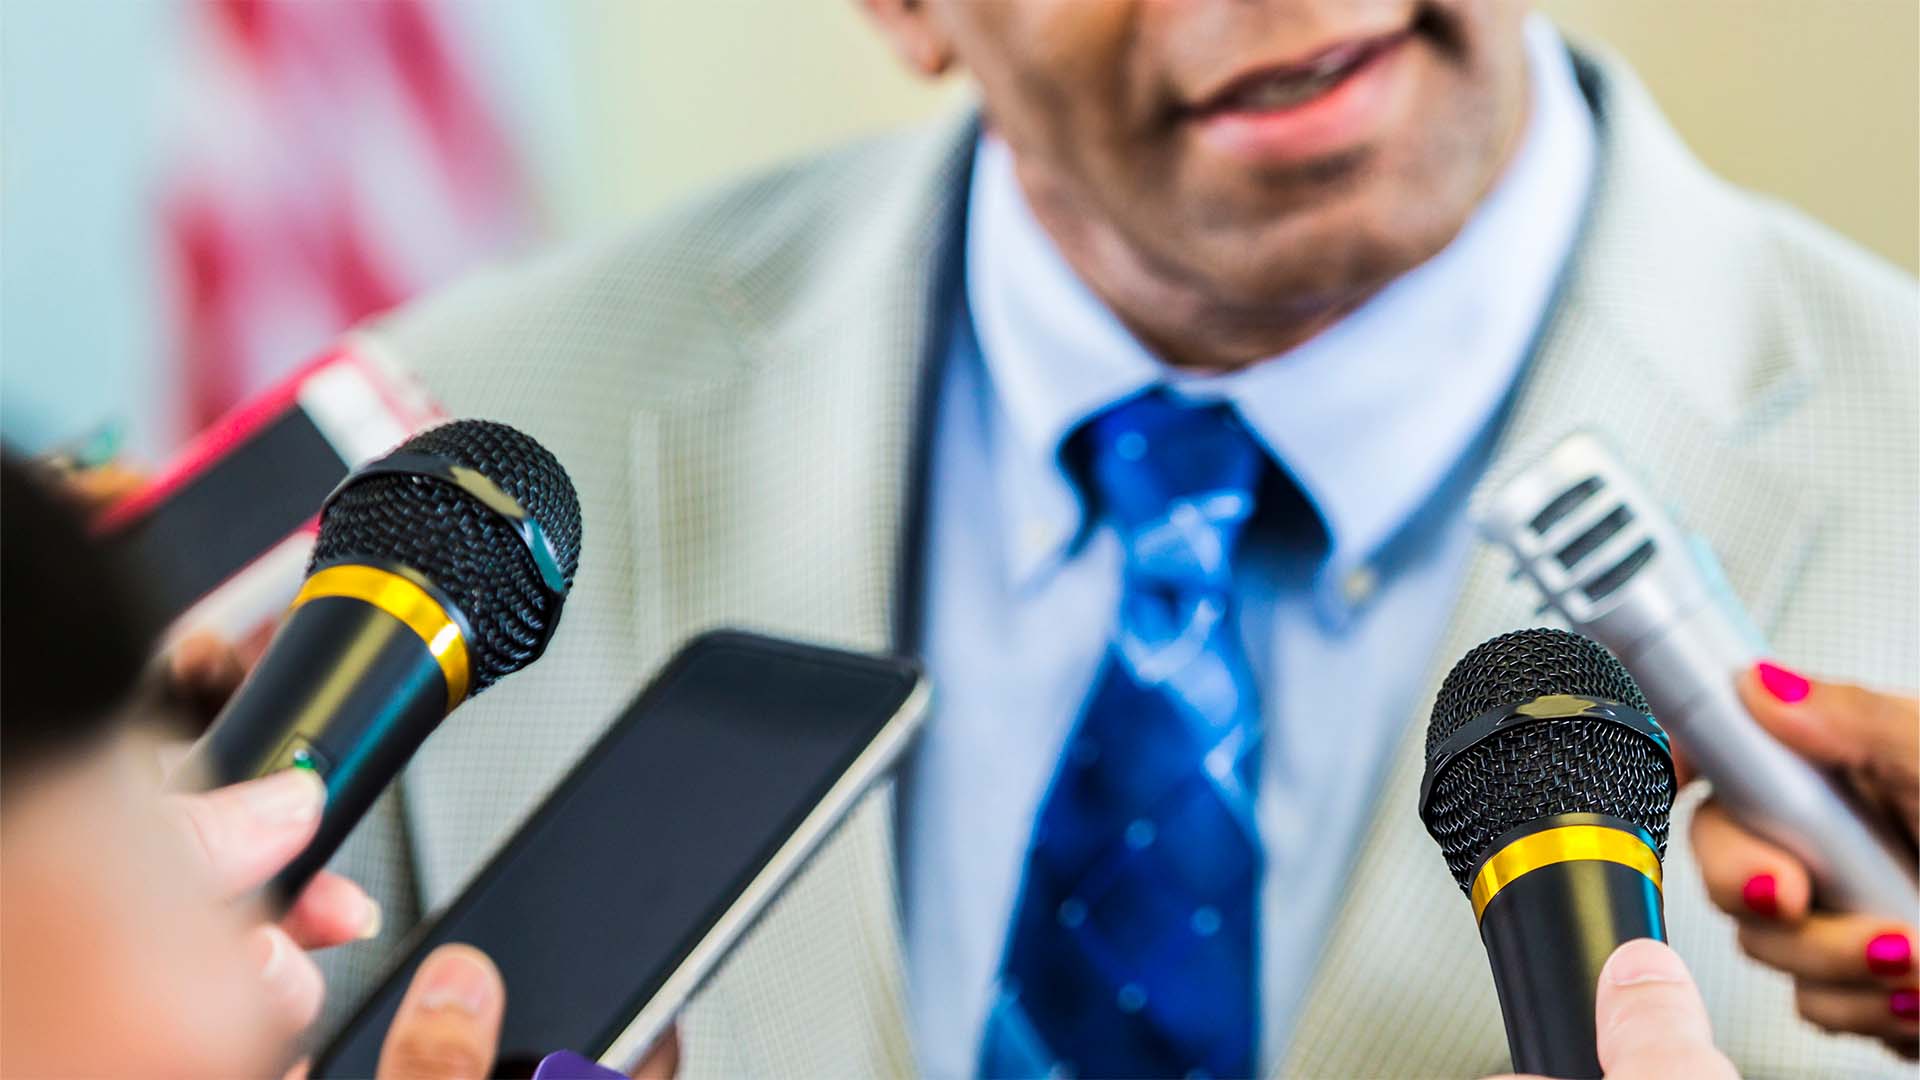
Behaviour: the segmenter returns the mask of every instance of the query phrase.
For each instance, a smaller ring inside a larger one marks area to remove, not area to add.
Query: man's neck
[[[1032,183],[1016,165],[1016,174],[1034,216],[1078,276],[1143,345],[1169,366],[1199,372],[1236,370],[1282,354],[1316,336],[1362,304],[1391,280],[1390,275],[1367,287],[1340,294],[1296,295],[1271,304],[1237,304],[1220,298],[1212,287],[1177,267],[1148,258],[1110,226],[1075,213],[1044,183]]]

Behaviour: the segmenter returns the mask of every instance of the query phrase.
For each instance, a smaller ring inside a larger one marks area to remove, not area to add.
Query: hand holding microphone
[[[1920,1027],[1913,954],[1920,887],[1916,885],[1916,779],[1920,717],[1913,700],[1809,681],[1757,659],[1769,652],[1702,542],[1686,533],[1602,439],[1577,431],[1501,488],[1479,514],[1486,537],[1512,552],[1549,607],[1620,655],[1644,687],[1662,724],[1673,734],[1684,763],[1712,782],[1714,795],[1693,818],[1693,846],[1715,904],[1743,919],[1742,944],[1756,958],[1796,976],[1802,1015],[1831,1030],[1873,1034],[1911,1056]]]
[[[1901,837],[1846,779],[1753,719],[1732,680],[1769,651],[1703,542],[1683,530],[1605,441],[1588,432],[1575,432],[1497,491],[1478,516],[1487,538],[1514,553],[1521,574],[1537,585],[1548,608],[1613,651],[1634,675],[1688,762],[1712,783],[1719,804],[1751,831],[1808,869],[1820,907],[1911,921],[1920,893],[1911,836]]]
[[[1920,831],[1920,701],[1913,697],[1878,692],[1852,685],[1808,679],[1769,661],[1739,675],[1738,690],[1745,706],[1764,729],[1803,757],[1843,776],[1868,806],[1895,824],[1911,849]]]
[[[169,795],[165,808],[186,838],[200,872],[222,896],[237,898],[254,890],[309,844],[321,821],[325,788],[311,772],[294,769],[204,793]],[[436,950],[422,966],[384,1042],[376,1080],[481,1080],[491,1074],[507,990],[489,957],[469,945],[449,945]],[[378,908],[351,881],[322,871],[299,896],[288,914],[277,923],[261,923],[247,932],[247,946],[258,965],[258,995],[277,1035],[288,1041],[311,1024],[321,1009],[324,993],[321,973],[307,953],[373,935],[379,928]],[[678,1038],[671,1028],[632,1074],[639,1080],[671,1080],[678,1070]],[[297,1066],[287,1080],[305,1076],[305,1066]]]
[[[211,885],[224,897],[238,898],[257,888],[307,845],[320,823],[325,794],[323,786],[308,773],[290,771],[199,794],[169,795],[165,808],[189,840],[188,846]],[[323,996],[321,973],[303,950],[325,948],[372,935],[379,927],[379,909],[357,886],[343,878],[325,874],[309,884],[278,924],[261,924],[250,931],[248,946],[258,963],[261,990],[283,1033],[289,1037],[307,1027],[319,1013]]]
[[[1595,1021],[1597,1052],[1606,1080],[1738,1080],[1734,1066],[1713,1044],[1709,1017],[1698,989],[1677,953],[1663,943],[1638,938],[1617,948],[1602,970],[1597,987]],[[1538,1080],[1509,1074],[1492,1080]]]
[[[265,653],[190,756],[187,775],[207,784],[233,783],[290,768],[311,770],[325,782],[328,803],[311,842],[272,882],[270,899],[284,905],[317,873],[437,724],[463,700],[540,657],[552,635],[578,563],[581,533],[579,503],[564,469],[541,445],[510,427],[481,421],[460,421],[429,430],[349,476],[327,500],[309,576]]]
[[[1797,1007],[1804,1017],[1827,1030],[1873,1036],[1911,1058],[1920,1039],[1920,997],[1914,952],[1920,943],[1913,910],[1903,920],[1881,914],[1820,911],[1813,906],[1815,883],[1801,860],[1743,826],[1716,797],[1700,805],[1691,826],[1693,846],[1712,901],[1740,921],[1739,941],[1747,954],[1795,978]],[[1804,757],[1843,776],[1864,802],[1897,826],[1912,847],[1920,795],[1920,708],[1914,698],[1883,694],[1852,686],[1810,680],[1768,663],[1740,676],[1740,698],[1762,728]]]

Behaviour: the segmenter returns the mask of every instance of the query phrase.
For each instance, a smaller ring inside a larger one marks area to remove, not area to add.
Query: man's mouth
[[[1324,96],[1374,62],[1404,44],[1413,34],[1408,29],[1371,38],[1339,44],[1298,62],[1260,67],[1242,73],[1188,111],[1189,115],[1204,118],[1230,113],[1274,113],[1299,107]]]

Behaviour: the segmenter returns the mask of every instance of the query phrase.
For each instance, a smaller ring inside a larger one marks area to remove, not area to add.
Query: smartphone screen
[[[130,549],[137,564],[148,567],[149,598],[170,620],[186,615],[193,625],[238,640],[261,628],[294,595],[312,543],[309,530],[326,496],[354,468],[444,415],[412,377],[391,361],[349,343],[322,355],[224,415],[194,438],[140,489],[105,510],[96,523],[103,535]]]
[[[348,474],[349,466],[303,408],[284,412],[247,436],[246,440],[185,481],[161,503],[110,532],[115,541],[131,549],[137,565],[151,568],[146,577],[154,599],[168,615],[177,615],[315,516],[327,494]]]
[[[505,977],[508,994],[497,1072],[526,1077],[551,1050],[570,1049],[592,1057],[601,1055],[710,932],[877,738],[912,721],[902,713],[919,683],[913,664],[722,631],[696,639],[673,660],[438,920],[419,932],[406,957],[317,1060],[314,1077],[373,1076],[381,1042],[420,960],[441,942],[464,941],[487,951]]]

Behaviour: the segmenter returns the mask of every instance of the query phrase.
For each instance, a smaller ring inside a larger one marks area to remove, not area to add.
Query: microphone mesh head
[[[521,536],[508,522],[455,485],[431,477],[385,474],[363,477],[338,493],[322,520],[312,565],[341,560],[373,559],[398,563],[427,577],[458,607],[470,626],[471,694],[530,663],[559,613]],[[504,424],[464,419],[421,432],[396,450],[432,455],[476,470],[509,494],[538,521],[552,547],[570,590],[578,564],[582,531],[580,508],[571,481],[555,457],[532,438]]]
[[[1499,732],[1470,747],[1434,778],[1425,820],[1463,891],[1470,890],[1472,875],[1498,837],[1533,820],[1564,813],[1599,813],[1622,819],[1646,829],[1663,857],[1674,791],[1668,753],[1648,738],[1613,723],[1576,717],[1541,721]],[[1455,665],[1438,693],[1425,744],[1430,765],[1445,740],[1481,713],[1545,696],[1567,694],[1606,699],[1651,715],[1646,700],[1629,673],[1604,647],[1576,633],[1544,628],[1510,632],[1478,645]]]

